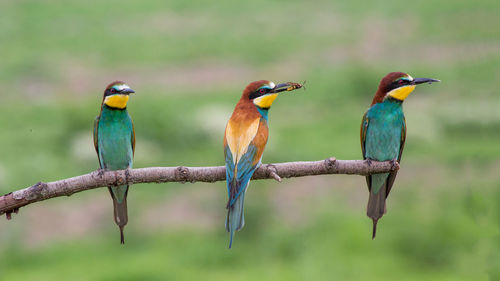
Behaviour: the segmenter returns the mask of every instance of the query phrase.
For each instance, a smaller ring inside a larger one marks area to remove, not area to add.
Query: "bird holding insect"
[[[269,133],[268,124],[268,113],[271,106],[274,101],[280,92],[287,92],[302,88],[302,84],[290,82],[276,85],[273,82],[265,80],[259,80],[251,83],[245,88],[241,97],[235,108],[233,113],[227,124],[223,141],[226,169],[226,177],[228,194],[226,226],[226,230],[230,233],[230,239],[229,248],[231,248],[232,243],[235,232],[241,229],[244,225],[244,200],[248,185],[254,172],[261,164],[262,155],[267,142]]]

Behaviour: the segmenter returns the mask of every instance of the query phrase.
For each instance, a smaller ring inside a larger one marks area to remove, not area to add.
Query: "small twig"
[[[269,174],[269,176],[279,182],[283,181],[282,180],[281,178],[277,173],[276,167],[272,164],[268,164],[267,166],[266,164],[266,168]]]

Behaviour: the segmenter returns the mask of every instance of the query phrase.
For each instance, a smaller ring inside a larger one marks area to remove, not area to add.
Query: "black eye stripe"
[[[108,88],[105,93],[105,95],[113,95],[119,93],[119,91],[114,88]]]
[[[411,81],[404,79],[399,79],[394,81],[388,85],[386,91],[388,92],[399,87],[410,84]]]
[[[270,89],[266,88],[260,88],[258,89],[254,92],[249,95],[249,99],[254,99],[264,95],[270,91]]]

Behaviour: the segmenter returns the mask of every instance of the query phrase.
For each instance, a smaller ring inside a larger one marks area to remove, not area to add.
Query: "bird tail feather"
[[[119,226],[120,230],[120,243],[124,245],[124,230],[123,232],[125,226],[128,222],[127,205],[127,201],[128,185],[122,185],[124,186],[112,187],[109,188],[113,200],[114,212],[114,217],[115,223]]]
[[[372,187],[369,197],[367,208],[367,216],[371,218],[373,222],[372,240],[376,235],[376,229],[378,220],[386,213],[386,187],[384,182],[382,187],[375,194],[375,189]]]
[[[234,234],[235,232],[240,230],[245,225],[244,218],[244,203],[245,191],[238,196],[233,205],[228,207],[228,211],[226,221],[226,229],[230,234],[230,239],[229,248],[231,248],[233,240]]]

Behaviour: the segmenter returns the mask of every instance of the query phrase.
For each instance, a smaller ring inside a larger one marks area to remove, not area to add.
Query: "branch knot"
[[[189,170],[188,168],[183,166],[179,166],[176,170],[175,173],[175,177],[180,181],[183,183],[189,181]]]
[[[335,157],[332,157],[325,159],[325,165],[327,170],[329,171],[335,169],[336,164],[336,160],[337,161]]]
[[[123,177],[121,172],[119,171],[112,171],[114,175],[115,179],[114,186],[120,186],[126,184],[127,184],[127,178],[126,180],[127,174],[126,169],[124,173],[125,177],[125,178]]]
[[[46,183],[40,182],[39,182],[32,186],[22,194],[22,198],[18,198],[14,197],[16,199],[21,199],[32,200],[43,197],[44,196],[48,193],[46,189],[48,187]]]

